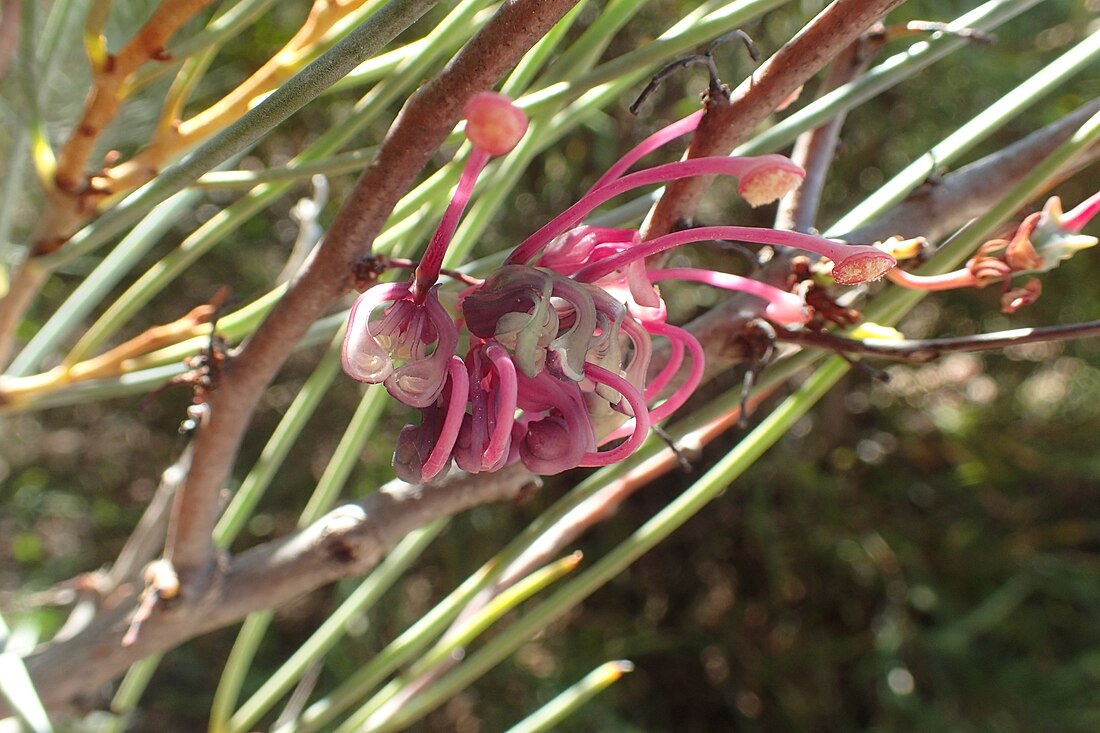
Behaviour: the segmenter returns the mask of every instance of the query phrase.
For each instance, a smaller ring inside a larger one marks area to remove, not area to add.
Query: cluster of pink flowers
[[[634,188],[697,175],[735,176],[741,196],[753,206],[774,201],[800,183],[805,172],[783,156],[696,158],[626,173],[642,156],[696,128],[699,112],[650,136],[615,164],[579,201],[520,243],[499,270],[458,294],[455,314],[441,303],[438,280],[444,255],[479,175],[491,156],[508,153],[526,131],[526,117],[509,99],[494,93],[481,93],[468,102],[466,132],[473,148],[452,200],[410,281],[375,285],[361,295],[351,310],[343,348],[343,370],[359,381],[383,384],[398,401],[421,410],[421,423],[403,428],[393,460],[397,475],[410,482],[426,482],[444,473],[453,462],[467,472],[493,471],[518,460],[535,473],[553,474],[580,466],[604,466],[624,459],[642,444],[652,424],[677,410],[700,383],[704,356],[700,342],[686,330],[668,323],[657,282],[677,278],[752,294],[766,301],[765,317],[781,324],[803,324],[811,315],[802,297],[737,275],[691,268],[647,269],[645,258],[688,243],[728,239],[794,247],[822,255],[833,262],[832,277],[841,285],[878,279],[896,264],[891,256],[870,245],[850,245],[809,234],[741,226],[700,227],[642,241],[639,230],[590,227],[581,223],[599,204]],[[649,377],[653,337],[668,339],[672,358],[656,375]],[[660,401],[687,356],[691,360],[688,378]]]

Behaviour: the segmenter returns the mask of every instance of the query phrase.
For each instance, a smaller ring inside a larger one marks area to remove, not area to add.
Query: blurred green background
[[[565,731],[1087,731],[1100,727],[1100,342],[1024,346],[1004,353],[952,356],[926,366],[890,366],[886,385],[852,373],[815,411],[707,511],[507,662],[428,719],[424,731],[500,731],[608,658],[630,658],[638,668],[561,728]],[[178,391],[4,418],[0,431],[0,595],[4,608],[19,607],[19,598],[112,560],[183,441],[175,431],[191,395]],[[967,48],[849,115],[840,156],[825,190],[822,229],[922,152],[1100,24],[1098,1],[1049,0],[1002,28],[995,45]],[[358,622],[353,640],[330,653],[321,683],[344,678],[483,562],[579,476],[570,474],[548,480],[544,490],[523,505],[480,508],[456,520],[377,610]],[[671,79],[635,119],[625,112],[632,98],[537,160],[522,184],[513,209],[480,245],[485,253],[505,246],[572,201],[632,141],[694,107],[705,77],[697,70]],[[910,338],[1094,319],[1100,312],[1094,269],[1100,252],[1086,252],[1044,278],[1041,301],[1012,317],[999,314],[996,289],[930,297],[901,326]],[[147,310],[147,324],[172,320],[227,282],[242,301],[262,294],[285,260],[296,231],[288,210],[309,189],[305,184],[204,260]],[[289,532],[357,400],[358,387],[343,379],[330,394],[239,544],[254,544]],[[157,673],[136,730],[199,730],[234,630],[228,628],[173,651]],[[712,444],[692,474],[669,475],[630,498],[619,513],[576,545],[597,558],[665,504],[739,437],[735,432]],[[208,99],[264,61],[263,51],[289,36],[304,15],[304,3],[285,3],[224,52],[206,81]],[[254,689],[326,616],[344,592],[337,585],[281,610],[245,688]],[[246,165],[279,164],[320,134],[356,97],[349,93],[327,96],[293,118],[253,153]],[[989,153],[1100,94],[1100,70],[1092,69],[1020,117],[967,158]],[[249,466],[320,352],[297,353],[267,396],[240,458]],[[822,4],[801,1],[744,28],[767,55],[784,42]],[[643,43],[694,3],[653,1],[610,46],[609,57]],[[47,110],[59,136],[76,113],[88,79],[76,47]],[[158,88],[128,105],[125,124],[105,144],[127,151],[155,119]],[[365,494],[388,477],[391,439],[373,441],[351,483],[350,496]],[[699,214],[700,221],[768,224],[772,211],[748,212],[717,187]],[[150,264],[238,193],[213,191],[150,256]],[[911,0],[889,20],[950,20],[977,3]],[[109,35],[116,46],[142,18],[143,2],[115,2]],[[1069,205],[1100,188],[1100,172],[1095,165],[1056,189]],[[718,55],[723,74],[734,83],[750,69],[743,53],[732,46]],[[70,283],[55,277],[33,319],[43,319],[68,292]],[[710,302],[692,289],[676,299],[682,318]],[[333,177],[330,218],[355,177]],[[399,405],[385,418],[392,437],[408,417]],[[48,629],[64,620],[62,611],[38,610]],[[29,201],[20,224],[29,229],[36,208]],[[360,139],[368,145],[385,131],[382,123]],[[10,76],[0,91],[14,95]]]

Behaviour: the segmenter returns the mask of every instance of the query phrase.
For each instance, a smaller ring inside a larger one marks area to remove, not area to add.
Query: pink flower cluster
[[[665,307],[655,283],[666,280],[689,280],[752,294],[767,301],[765,316],[780,324],[803,324],[811,314],[800,296],[736,275],[692,268],[646,269],[647,257],[687,243],[728,239],[795,247],[823,255],[834,263],[832,274],[837,283],[852,284],[882,277],[896,262],[881,250],[788,231],[738,226],[701,227],[642,241],[638,230],[589,227],[581,222],[600,204],[637,187],[698,175],[735,176],[742,196],[753,206],[773,201],[802,182],[803,170],[782,156],[696,158],[626,173],[644,155],[696,128],[699,112],[652,135],[616,163],[580,200],[518,245],[498,271],[458,294],[458,312],[453,314],[441,303],[438,279],[443,258],[478,176],[491,156],[508,153],[526,131],[525,115],[504,96],[488,92],[474,96],[466,106],[467,135],[474,147],[450,204],[410,282],[377,284],[362,294],[351,309],[343,349],[343,369],[358,381],[383,384],[396,399],[421,411],[421,423],[404,427],[395,449],[394,464],[398,476],[410,482],[426,482],[444,473],[453,462],[467,472],[493,471],[518,460],[535,473],[552,474],[581,466],[603,466],[622,460],[642,445],[651,425],[678,409],[699,384],[703,370],[703,348],[691,333],[666,321]],[[652,339],[668,339],[672,358],[650,378]],[[686,358],[691,360],[687,379],[660,401]]]

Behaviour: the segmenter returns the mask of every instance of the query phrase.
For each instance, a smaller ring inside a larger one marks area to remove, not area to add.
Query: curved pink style
[[[684,244],[712,240],[737,240],[798,248],[824,256],[834,262],[834,279],[843,284],[853,284],[880,277],[897,264],[893,257],[870,245],[851,245],[810,234],[792,231],[740,226],[710,226],[675,232],[646,241],[635,247],[586,266],[573,276],[583,282],[594,282],[633,262]],[[843,277],[836,277],[839,267]]]
[[[427,292],[437,281],[444,257],[456,230],[460,219],[470,199],[477,179],[490,159],[490,153],[480,148],[474,147],[465,165],[455,192],[414,274],[412,291],[418,302],[422,301]]]
[[[663,331],[667,329],[676,328],[661,322],[650,322],[645,324],[646,329],[653,335],[663,336],[669,340],[671,352],[666,363],[657,376],[650,380],[645,389],[644,396],[648,403],[659,395],[678,372],[683,361],[686,342]]]
[[[705,110],[701,109],[688,116],[663,128],[648,137],[623,156],[604,173],[589,190],[589,192],[617,178],[639,160],[669,142],[695,130],[703,116]]]
[[[664,402],[651,411],[650,417],[652,421],[659,421],[670,415],[682,406],[694,392],[702,381],[705,365],[705,355],[702,345],[695,336],[685,329],[667,324],[652,323],[647,325],[648,330],[658,335],[662,335],[682,342],[691,356],[691,365],[688,377],[682,385]]]
[[[696,158],[657,166],[624,176],[592,190],[564,212],[553,219],[521,243],[506,259],[506,263],[526,263],[553,239],[578,223],[599,205],[624,192],[643,186],[683,178],[705,175],[725,175],[738,177],[763,165],[792,166],[796,169],[802,170],[782,155],[768,155],[755,158],[744,158],[720,156]]]
[[[759,281],[729,273],[693,268],[668,268],[648,271],[650,281],[656,282],[667,280],[684,280],[697,282],[729,290],[744,292],[766,300],[768,304],[765,314],[769,320],[783,324],[804,324],[811,318],[808,308],[803,299],[796,295]]]

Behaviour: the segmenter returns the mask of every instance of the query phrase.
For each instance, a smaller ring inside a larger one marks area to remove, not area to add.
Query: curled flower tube
[[[490,275],[481,286],[467,293],[460,304],[466,324],[472,334],[486,340],[493,339],[510,350],[520,371],[532,378],[544,369],[547,348],[557,335],[559,327],[558,313],[551,303],[553,284],[548,272],[519,265],[503,267]]]
[[[584,368],[587,352],[598,322],[596,306],[592,295],[586,287],[570,279],[550,272],[552,285],[551,296],[559,300],[555,307],[559,310],[559,322],[563,321],[561,311],[565,310],[571,324],[559,335],[552,339],[548,347],[550,359],[546,363],[557,375],[575,381],[579,381],[584,378]]]
[[[789,181],[801,180],[805,173],[801,168],[783,156],[773,154],[750,158],[718,156],[696,158],[660,165],[629,174],[593,189],[567,210],[553,219],[519,245],[507,258],[506,263],[526,263],[555,238],[578,223],[598,206],[616,196],[638,187],[684,178],[705,175],[725,175],[739,178],[762,175],[767,169],[784,169],[789,175]]]
[[[657,398],[679,370],[682,363],[685,349],[691,353],[691,367],[685,382],[662,403],[649,411],[649,421],[655,423],[664,419],[680,408],[694,392],[702,381],[705,363],[705,355],[702,346],[696,337],[685,329],[661,322],[645,322],[645,330],[655,336],[663,336],[670,341],[672,352],[669,360],[658,375],[646,386],[643,396],[647,403]],[[632,434],[636,428],[636,422],[631,419],[604,437],[604,442],[625,437]]]
[[[650,415],[641,392],[632,384],[621,376],[611,371],[592,364],[585,364],[585,375],[597,384],[605,384],[621,394],[626,401],[633,416],[633,430],[629,438],[619,445],[608,451],[591,451],[586,453],[578,465],[587,467],[604,466],[619,462],[635,452],[643,443],[648,433],[650,425]]]
[[[464,417],[454,452],[459,467],[470,473],[497,470],[505,465],[511,456],[511,437],[517,403],[517,379],[515,366],[504,348],[493,341],[473,345],[466,357],[466,365],[469,372],[469,397],[471,412]]]
[[[581,225],[570,230],[551,241],[537,260],[537,266],[551,269],[562,275],[571,275],[586,265],[641,244],[641,233],[635,229],[614,229]],[[598,283],[599,288],[614,295],[617,300],[626,303],[631,313],[642,320],[664,320],[665,312],[663,303],[646,275],[645,262],[640,260],[627,265],[621,272]]]
[[[597,292],[596,304],[598,331],[591,336],[585,350],[585,363],[593,363],[614,370],[619,370],[623,360],[621,337],[624,324],[630,320],[626,316],[626,308],[606,294]],[[595,389],[604,399],[618,401],[620,397],[618,393],[598,384]]]
[[[462,302],[462,310],[471,333],[483,339],[493,339],[512,350],[517,366],[531,378],[545,368],[551,369],[555,375],[574,381],[582,380],[585,356],[597,324],[596,306],[589,288],[552,271],[518,265],[508,265],[493,273],[481,287],[466,295]]]
[[[537,266],[547,268],[564,275],[570,275],[592,261],[598,246],[602,250],[606,245],[611,245],[612,251],[620,251],[640,241],[640,235],[637,229],[622,229],[580,225],[569,230],[552,240],[543,251],[537,261]]]
[[[422,408],[434,403],[443,389],[449,366],[457,344],[457,330],[453,320],[439,302],[437,289],[433,288],[422,304],[412,300],[409,283],[391,284],[387,283],[370,288],[357,299],[351,310],[342,348],[342,363],[344,371],[354,379],[372,384],[383,383],[395,398],[407,405]],[[378,321],[371,322],[372,313],[386,302],[392,302]],[[403,363],[395,366],[395,360]]]
[[[808,307],[801,297],[759,281],[733,274],[693,268],[668,268],[648,271],[649,280],[656,282],[667,280],[685,280],[697,282],[729,290],[744,292],[766,300],[768,304],[765,310],[765,316],[768,320],[785,325],[806,323],[811,316]]]
[[[587,453],[595,450],[595,439],[583,395],[577,382],[555,378],[544,370],[533,379],[518,371],[517,406],[525,412],[512,439],[517,445],[520,459],[529,470],[544,475],[556,474],[579,466]]]
[[[834,263],[832,275],[839,284],[856,284],[879,278],[896,265],[894,258],[871,245],[847,244],[815,235],[793,231],[741,226],[709,226],[680,231],[654,238],[622,252],[589,264],[573,275],[576,279],[583,282],[597,281],[637,260],[689,243],[713,240],[737,240],[798,248],[824,256]]]
[[[422,418],[419,426],[408,425],[400,432],[395,450],[393,464],[398,477],[411,483],[420,483],[428,481],[445,472],[452,460],[452,452],[462,424],[468,397],[469,382],[464,362],[456,356],[452,356],[449,362],[447,386],[441,392],[438,400],[421,411]]]

